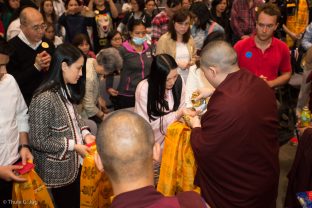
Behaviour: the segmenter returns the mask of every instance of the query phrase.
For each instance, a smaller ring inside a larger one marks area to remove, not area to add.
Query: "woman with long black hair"
[[[211,4],[211,16],[213,20],[223,27],[226,38],[226,39],[229,43],[231,41],[231,37],[232,31],[230,25],[229,13],[227,12],[228,10],[228,1],[226,0],[213,0]]]
[[[185,85],[177,71],[178,66],[173,57],[167,54],[159,54],[154,59],[152,63],[150,76],[146,79],[143,80],[138,84],[135,95],[135,111],[149,122],[153,129],[156,141],[162,146],[164,141],[164,136],[169,125],[175,121],[179,120],[183,115],[186,110],[184,106],[185,102]]]
[[[162,152],[164,144],[164,140],[167,128],[170,124],[180,119],[185,114],[195,114],[195,112],[188,110],[184,107],[185,101],[185,86],[183,81],[177,70],[178,66],[173,57],[167,54],[159,54],[154,59],[152,63],[150,76],[146,79],[143,80],[138,84],[135,95],[135,112],[137,113],[150,123],[154,132],[155,142],[159,144]],[[154,165],[154,178],[156,185],[159,177],[160,163],[156,162]]]
[[[90,143],[95,141],[95,137],[89,132],[77,112],[75,105],[80,101],[84,94],[83,92],[85,88],[84,82],[85,78],[85,71],[83,74],[84,58],[82,52],[77,48],[69,44],[62,44],[56,50],[53,56],[47,80],[37,89],[29,107],[30,143],[35,157],[34,162],[37,172],[48,188],[51,188],[51,192],[57,207],[71,207],[75,208],[80,206],[80,175],[82,158],[88,153],[89,149],[85,144]]]
[[[195,42],[196,48],[197,49],[201,49],[205,40],[209,34],[215,31],[219,31],[224,32],[224,28],[221,26],[211,18],[211,15],[205,3],[201,2],[196,2],[192,4],[190,8],[190,12],[192,19],[193,24],[191,28],[191,34]]]

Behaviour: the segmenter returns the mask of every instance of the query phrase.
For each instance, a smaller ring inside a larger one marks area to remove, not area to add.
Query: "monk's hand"
[[[191,108],[183,108],[182,110],[183,116],[188,116],[193,117],[199,114],[200,113]]]
[[[189,124],[191,128],[201,127],[201,125],[200,121],[199,116],[195,115],[197,116],[191,117],[189,117]]]
[[[198,88],[195,92],[199,93],[198,94],[198,96],[193,100],[197,101],[203,98],[207,98],[211,96],[213,94],[214,90],[215,89],[203,88]]]

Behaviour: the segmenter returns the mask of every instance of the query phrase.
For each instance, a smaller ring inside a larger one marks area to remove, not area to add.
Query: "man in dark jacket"
[[[54,51],[54,44],[43,38],[46,27],[42,16],[40,12],[34,8],[30,7],[26,7],[20,12],[21,31],[18,36],[15,37],[9,41],[9,45],[14,49],[14,53],[13,53],[7,66],[8,72],[13,75],[17,82],[27,105],[29,106],[33,93],[37,88],[43,80],[46,74],[51,60],[51,56]]]

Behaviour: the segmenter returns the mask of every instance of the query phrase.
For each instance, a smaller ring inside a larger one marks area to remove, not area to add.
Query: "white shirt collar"
[[[36,50],[41,43],[43,41],[41,40],[38,42],[34,44],[31,44],[28,40],[23,32],[24,31],[20,31],[19,35],[18,36],[23,42],[33,49]]]

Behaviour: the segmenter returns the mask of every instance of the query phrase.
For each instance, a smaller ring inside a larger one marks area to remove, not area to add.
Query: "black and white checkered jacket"
[[[67,185],[73,182],[77,178],[79,167],[79,161],[78,154],[73,150],[69,150],[69,141],[74,139],[77,144],[77,139],[72,119],[65,103],[61,98],[58,92],[54,91],[45,91],[32,99],[29,109],[30,120],[29,121],[30,128],[29,137],[29,142],[33,150],[34,162],[36,171],[48,187],[52,187],[55,188]],[[76,109],[75,112],[80,130],[86,129],[87,127],[78,115]]]

